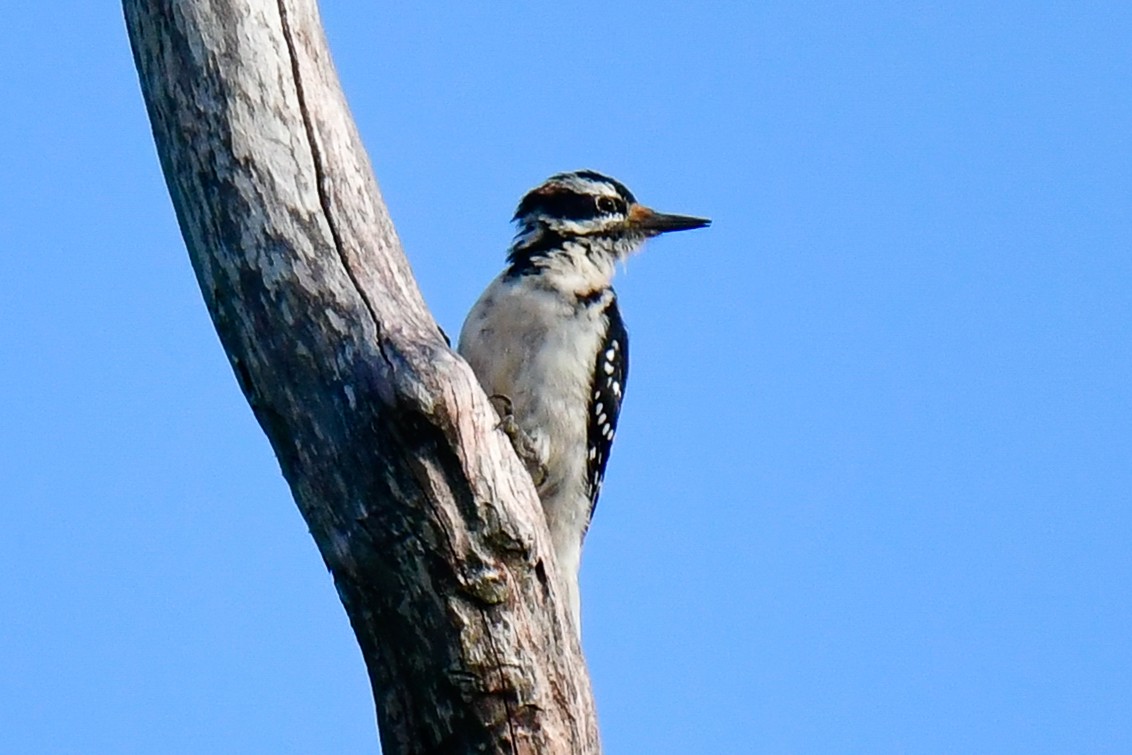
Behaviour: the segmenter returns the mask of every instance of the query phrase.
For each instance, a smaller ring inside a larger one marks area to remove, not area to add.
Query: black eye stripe
[[[622,184],[614,179],[592,171],[578,171],[573,173],[555,174],[543,184],[525,195],[516,210],[513,221],[540,216],[568,221],[584,222],[606,215],[626,213],[629,206],[636,201],[631,192]]]
[[[516,211],[516,219],[534,214],[547,216],[564,220],[579,221],[591,220],[601,215],[592,195],[582,194],[564,189],[551,192],[532,192],[525,197]]]

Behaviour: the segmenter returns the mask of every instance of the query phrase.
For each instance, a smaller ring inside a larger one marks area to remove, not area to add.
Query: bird
[[[555,174],[523,196],[512,219],[518,228],[502,271],[486,288],[467,316],[456,346],[501,415],[501,425],[533,478],[550,534],[560,588],[580,639],[581,617],[579,577],[582,544],[597,504],[624,397],[629,365],[629,340],[612,284],[616,266],[641,248],[647,239],[665,233],[706,227],[712,222],[707,218],[661,213],[646,207],[619,181],[590,169]]]

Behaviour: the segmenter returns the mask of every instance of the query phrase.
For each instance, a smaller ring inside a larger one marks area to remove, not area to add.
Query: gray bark
[[[591,691],[580,649],[555,589],[548,537],[536,494],[471,371],[446,345],[414,282],[339,86],[313,0],[123,0],[128,32],[164,175],[205,302],[241,387],[278,458],[279,464],[330,572],[361,647],[373,689],[385,753],[596,753],[600,750]]]

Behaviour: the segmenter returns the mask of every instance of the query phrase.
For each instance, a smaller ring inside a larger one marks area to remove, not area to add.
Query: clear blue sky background
[[[430,305],[450,333],[501,263],[520,194],[552,172],[586,166],[612,173],[656,208],[713,216],[712,229],[655,241],[617,280],[633,342],[633,369],[622,424],[584,564],[585,639],[608,753],[1132,753],[1132,5],[1126,2],[496,3],[415,4],[328,0],[322,8],[333,51],[392,213]],[[360,656],[325,569],[225,361],[199,296],[158,168],[117,2],[10,2],[0,14],[0,285],[0,753],[374,753],[373,706]]]

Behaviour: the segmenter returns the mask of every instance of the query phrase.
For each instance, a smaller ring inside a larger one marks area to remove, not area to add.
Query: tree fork
[[[244,394],[265,433],[334,582],[359,642],[371,680],[384,753],[392,755],[415,753],[600,753],[594,705],[582,655],[557,594],[546,526],[531,481],[497,426],[497,417],[468,367],[447,345],[423,302],[388,215],[332,64],[314,0],[123,0],[128,33],[164,176],[207,308]]]

